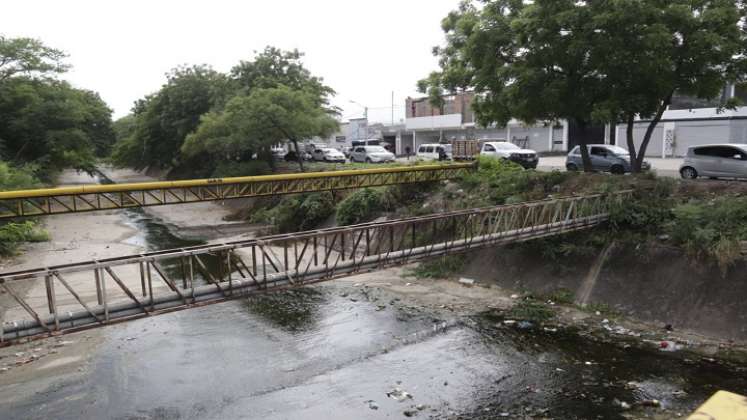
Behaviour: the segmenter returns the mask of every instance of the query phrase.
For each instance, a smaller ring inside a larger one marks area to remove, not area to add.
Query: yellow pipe
[[[120,192],[192,187],[222,185],[245,183],[277,181],[318,178],[326,178],[386,173],[410,172],[425,171],[450,168],[463,168],[472,167],[473,163],[461,164],[410,166],[319,172],[237,177],[187,180],[113,184],[105,185],[93,184],[71,187],[64,187],[0,192],[0,200],[84,194]]]

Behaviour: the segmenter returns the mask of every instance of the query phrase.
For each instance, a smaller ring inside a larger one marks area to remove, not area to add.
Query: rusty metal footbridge
[[[305,285],[350,275],[481,248],[530,240],[593,227],[607,220],[611,207],[629,197],[630,191],[611,194],[587,195],[452,212],[380,222],[269,236],[241,241],[167,250],[0,274],[0,288],[16,305],[5,310],[0,339],[1,346],[29,339],[55,335],[228,300],[285,287]]]

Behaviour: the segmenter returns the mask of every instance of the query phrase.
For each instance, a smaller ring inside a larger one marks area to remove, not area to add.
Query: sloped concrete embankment
[[[677,329],[687,329],[707,336],[743,341],[747,340],[747,312],[745,308],[747,297],[747,262],[743,261],[732,267],[725,276],[716,266],[696,261],[678,249],[660,246],[636,250],[621,246],[599,249],[598,256],[567,259],[562,264],[546,260],[527,248],[503,248],[481,251],[470,256],[464,275],[483,282],[514,290],[545,294],[564,288],[574,292],[578,303],[604,304],[625,315],[647,322],[670,324]]]

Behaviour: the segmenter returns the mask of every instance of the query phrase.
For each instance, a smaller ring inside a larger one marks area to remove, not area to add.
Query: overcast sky
[[[443,43],[440,20],[458,5],[458,0],[290,0],[237,1],[151,0],[145,1],[19,0],[5,2],[0,19],[0,33],[10,37],[27,36],[41,39],[45,44],[67,51],[73,69],[63,77],[76,86],[97,91],[113,110],[115,118],[128,114],[134,100],[157,90],[165,81],[164,74],[179,64],[210,64],[218,71],[227,71],[241,59],[250,59],[256,51],[269,44],[284,49],[297,48],[306,54],[303,61],[313,74],[323,77],[338,93],[333,103],[343,108],[343,119],[361,117],[364,110],[350,100],[370,107],[370,119],[388,122],[391,118],[391,93],[395,92],[396,120],[404,116],[404,97],[417,94],[414,83],[436,68],[437,63],[431,52],[432,46]]]

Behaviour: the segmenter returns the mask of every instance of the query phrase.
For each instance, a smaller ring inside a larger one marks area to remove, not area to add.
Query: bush
[[[747,197],[723,197],[712,200],[686,203],[675,207],[672,212],[674,217],[667,229],[675,243],[683,246],[692,254],[696,256],[706,256],[713,257],[723,272],[740,257],[741,241],[747,240]]]
[[[49,240],[49,236],[44,230],[38,229],[35,223],[30,221],[19,223],[9,223],[0,227],[0,255],[5,256],[15,255],[20,244],[24,242],[41,242]]]
[[[39,167],[32,165],[27,165],[20,167],[13,167],[4,162],[0,161],[0,190],[6,191],[39,187],[40,183],[35,174]]]
[[[236,162],[223,162],[219,163],[213,172],[212,177],[217,178],[264,175],[271,173],[272,169],[267,162],[259,160],[250,160],[252,161]]]
[[[458,273],[465,267],[465,255],[452,255],[421,263],[417,267],[412,270],[411,274],[417,278],[446,278]]]
[[[375,218],[384,208],[382,201],[382,192],[376,189],[364,188],[353,192],[340,202],[337,207],[336,218],[338,225],[350,225],[369,221]]]
[[[555,312],[542,303],[531,299],[527,299],[520,302],[513,307],[506,313],[506,317],[517,320],[531,321],[540,323],[554,318]]]
[[[326,192],[289,196],[285,196],[276,204],[268,208],[261,209],[255,212],[249,220],[255,223],[268,223],[274,225],[280,233],[284,233],[300,231],[312,229],[316,227],[334,213],[334,200],[331,192]]]

